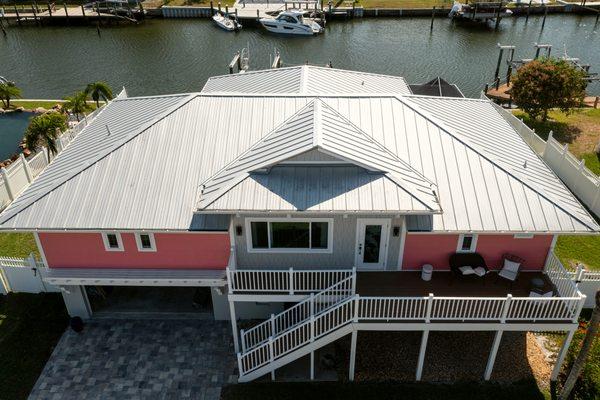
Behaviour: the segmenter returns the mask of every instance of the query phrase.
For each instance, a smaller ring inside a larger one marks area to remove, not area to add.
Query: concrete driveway
[[[205,320],[95,320],[88,323],[82,333],[78,334],[69,329],[64,333],[30,395],[30,399],[139,399],[143,398],[162,399],[219,399],[222,384],[237,381],[236,364],[231,337],[231,328],[228,322]]]

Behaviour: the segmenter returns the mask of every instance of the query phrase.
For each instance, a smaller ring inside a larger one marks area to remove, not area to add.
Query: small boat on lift
[[[216,24],[216,25],[225,30],[230,31],[239,31],[242,27],[238,20],[236,16],[230,16],[229,14],[225,14],[218,11],[212,16],[213,20]]]
[[[462,19],[474,21],[483,21],[492,20],[496,18],[503,18],[510,17],[514,14],[510,9],[503,7],[501,2],[493,3],[476,2],[472,4],[464,4],[454,0],[454,4],[448,16],[451,18]]]
[[[303,10],[287,10],[277,15],[275,18],[260,18],[259,21],[263,27],[270,32],[277,33],[295,35],[315,35],[323,32],[323,28],[320,24],[316,22],[315,18],[305,17]]]

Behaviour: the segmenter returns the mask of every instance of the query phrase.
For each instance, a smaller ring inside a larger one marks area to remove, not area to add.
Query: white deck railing
[[[291,268],[283,270],[265,270],[231,269],[227,268],[227,276],[229,288],[229,293],[255,293],[278,294],[291,294],[289,295],[312,293],[324,290],[341,281],[353,275],[353,269],[317,270],[299,270]]]
[[[43,147],[38,152],[27,160],[22,153],[20,157],[6,168],[0,169],[0,211],[9,205],[44,169],[52,160],[55,155],[48,155],[47,148]],[[75,126],[62,134],[56,141],[56,146],[59,153],[72,141],[82,129],[90,123],[103,108],[98,108],[83,119]]]
[[[274,361],[350,323],[382,323],[419,321],[425,323],[461,322],[496,323],[523,322],[542,322],[546,321],[576,323],[586,298],[578,289],[572,276],[551,251],[548,257],[544,271],[553,283],[557,297],[514,297],[510,294],[505,297],[446,297],[432,295],[421,297],[379,297],[373,296],[363,297],[353,291],[347,298],[342,295],[347,292],[347,287],[340,292],[333,288],[331,293],[327,290],[311,297],[298,305],[277,315],[246,332],[242,332],[242,352],[238,354],[238,364],[241,377],[268,365]],[[317,306],[320,298],[328,299],[323,306]]]
[[[244,352],[268,341],[270,337],[275,337],[291,329],[308,320],[312,316],[316,315],[338,303],[351,297],[355,292],[355,285],[356,279],[355,270],[353,270],[353,274],[328,288],[316,294],[312,294],[306,299],[298,303],[292,307],[276,315],[272,314],[271,318],[247,330],[241,330],[241,339],[242,351]]]

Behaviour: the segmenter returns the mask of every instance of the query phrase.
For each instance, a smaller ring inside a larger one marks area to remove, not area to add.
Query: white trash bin
[[[422,268],[422,272],[421,277],[423,281],[430,281],[432,277],[433,267],[433,266],[429,264],[425,264]]]

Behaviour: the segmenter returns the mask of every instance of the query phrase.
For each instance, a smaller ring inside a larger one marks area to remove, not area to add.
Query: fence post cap
[[[507,293],[507,299],[512,299],[513,295],[509,293],[508,295]]]

